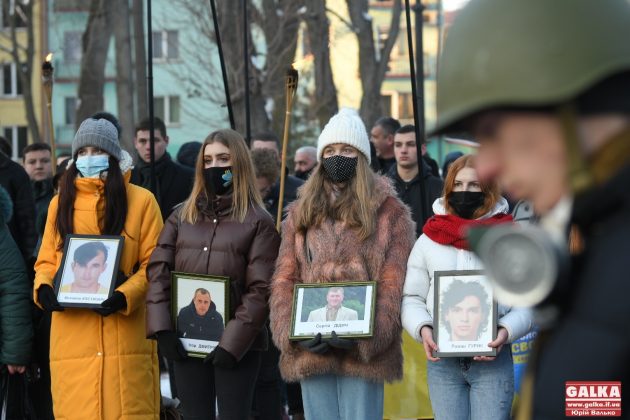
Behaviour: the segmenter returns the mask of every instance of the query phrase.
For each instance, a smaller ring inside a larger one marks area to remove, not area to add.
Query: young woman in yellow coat
[[[154,342],[145,338],[145,296],[148,286],[145,269],[163,225],[160,211],[152,193],[129,183],[131,158],[120,146],[116,129],[108,120],[89,118],[80,125],[72,144],[73,161],[60,182],[60,193],[51,201],[44,235],[36,266],[34,299],[44,310],[52,311],[50,346],[50,361],[54,415],[57,420],[131,419],[135,420],[158,419],[160,395],[156,346]],[[116,288],[112,296],[104,302],[99,309],[61,308],[54,294],[54,281],[62,259],[64,238],[70,234],[119,235],[125,237]]]

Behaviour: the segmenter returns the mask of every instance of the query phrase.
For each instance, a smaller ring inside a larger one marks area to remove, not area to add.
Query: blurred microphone
[[[485,271],[494,288],[498,301],[507,305],[521,307],[546,306],[545,300],[550,297],[560,277],[564,275],[569,261],[568,252],[555,244],[548,233],[541,228],[530,224],[525,225],[505,225],[490,227],[480,227],[471,229],[468,233],[468,239],[472,249],[479,257],[484,265]]]

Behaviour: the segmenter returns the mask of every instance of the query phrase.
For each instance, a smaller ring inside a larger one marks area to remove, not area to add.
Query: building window
[[[75,97],[65,97],[65,124],[69,126],[74,126],[76,122],[77,98]]]
[[[0,91],[2,96],[17,96],[22,94],[22,84],[19,76],[17,72],[17,66],[13,63],[4,63],[0,65],[1,78],[0,76],[2,86]]]
[[[382,92],[381,97],[382,111],[384,114],[400,120],[402,124],[409,123],[413,123],[413,95],[409,92],[404,92],[391,91],[387,92]]]
[[[82,53],[82,31],[69,31],[64,33],[63,55],[66,62],[78,63],[81,61]]]
[[[28,135],[28,130],[26,126],[6,126],[2,128],[3,135],[11,145],[13,154],[12,158],[15,159],[22,157],[22,150],[26,147],[27,143]]]
[[[152,39],[153,41],[153,59],[157,60],[178,59],[179,57],[178,31],[170,30],[166,30],[162,31],[154,31]]]
[[[392,111],[392,94],[381,94],[381,108],[384,115],[393,115],[391,111]]]
[[[400,92],[398,95],[398,119],[403,120],[409,119],[413,120],[413,95],[410,93],[404,93]]]
[[[424,77],[427,79],[436,79],[437,63],[437,55],[431,54],[425,52],[423,55]]]
[[[156,116],[162,119],[166,125],[175,125],[180,123],[180,96],[159,96],[154,98],[154,111]]]

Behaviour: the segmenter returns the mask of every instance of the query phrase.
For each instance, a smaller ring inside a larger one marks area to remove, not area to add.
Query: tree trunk
[[[243,12],[241,0],[234,1],[217,1],[219,28],[220,28],[231,99],[234,115],[236,130],[245,135],[246,121],[244,86],[243,37],[246,31],[242,28]],[[265,101],[262,96],[260,84],[255,74],[256,70],[250,60],[249,65],[250,111],[250,119],[252,134],[260,130],[266,130],[269,124],[264,108]],[[250,52],[252,47],[250,30],[247,30]],[[238,22],[239,30],[235,30],[235,22]],[[252,8],[251,3],[248,7],[249,12]]]
[[[121,138],[122,146],[128,150],[133,150],[132,140],[134,135],[134,110],[133,95],[134,87],[132,75],[130,20],[129,0],[115,0],[112,12],[113,22],[117,22],[114,26],[114,33],[116,57],[116,92],[118,108],[118,116],[123,134]]]
[[[22,95],[28,128],[32,142],[37,143],[42,141],[39,126],[37,121],[32,91],[34,56],[34,25],[38,23],[33,21],[33,1],[25,4],[15,4],[15,15],[9,18],[10,26],[10,54],[16,67],[16,74],[20,81],[22,88]],[[18,42],[16,26],[18,17],[18,7],[25,18],[27,35],[27,42],[25,47]],[[2,2],[3,14],[10,13],[8,2]]]
[[[143,0],[133,0],[132,13],[134,40],[135,72],[136,100],[136,112],[135,114],[138,119],[144,119],[148,114],[148,100],[147,77],[147,63],[145,43],[144,22]],[[134,137],[136,133],[131,133]]]
[[[402,9],[401,0],[394,0],[388,36],[383,45],[378,50],[374,44],[374,34],[372,24],[372,20],[368,18],[368,0],[346,0],[352,24],[355,29],[359,45],[359,70],[363,93],[360,114],[367,128],[371,128],[375,121],[382,116],[381,95],[380,96],[381,87],[388,69],[388,64],[391,51],[396,41],[399,32],[401,11]]]
[[[86,29],[83,35],[83,50],[78,91],[79,104],[77,112],[76,122],[77,128],[82,121],[94,113],[103,109],[104,101],[103,95],[105,79],[105,67],[109,44],[112,34],[112,28],[111,10],[113,2],[105,0],[92,0]]]
[[[329,120],[338,110],[337,93],[333,77],[330,59],[329,38],[329,21],[326,14],[326,0],[306,0],[307,8],[308,9],[305,20],[307,25],[308,38],[311,51],[314,57],[315,83],[315,95],[314,110],[319,122],[320,128],[323,128]]]
[[[261,10],[265,14],[255,13],[252,20],[262,27],[265,36],[267,47],[267,58],[265,66],[265,77],[261,80],[263,96],[274,103],[271,115],[270,130],[280,136],[283,132],[286,108],[286,94],[285,90],[286,80],[286,73],[295,59],[300,21],[298,13],[298,9],[303,6],[304,0],[287,1],[263,0]],[[253,11],[258,12],[258,8]],[[278,9],[282,13],[277,13]]]

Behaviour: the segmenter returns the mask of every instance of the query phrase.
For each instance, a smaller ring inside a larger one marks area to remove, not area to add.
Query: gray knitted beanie
[[[110,122],[104,119],[98,119],[88,118],[82,122],[76,134],[72,143],[72,155],[75,159],[80,148],[88,146],[96,147],[101,149],[120,161],[122,156],[121,148],[118,138],[118,133],[115,126]]]

